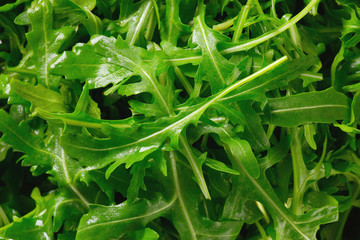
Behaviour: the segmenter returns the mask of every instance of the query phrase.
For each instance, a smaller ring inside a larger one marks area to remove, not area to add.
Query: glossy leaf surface
[[[183,240],[264,239],[284,240],[291,239],[320,240],[360,239],[356,226],[360,204],[360,159],[359,150],[360,92],[359,3],[354,0],[316,0],[292,1],[254,0],[245,1],[231,0],[192,1],[188,0],[16,0],[0,2],[0,239],[40,239],[81,240],[86,239]]]

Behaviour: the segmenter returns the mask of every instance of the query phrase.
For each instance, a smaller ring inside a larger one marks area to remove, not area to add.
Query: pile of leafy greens
[[[360,238],[357,222],[359,218],[360,165],[359,140],[360,104],[360,2],[355,0],[98,0],[4,0],[0,5],[0,239],[101,239],[320,239],[335,240]]]

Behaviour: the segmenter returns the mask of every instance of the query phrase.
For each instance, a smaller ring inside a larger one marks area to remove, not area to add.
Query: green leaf
[[[79,171],[78,174],[80,175],[79,179],[83,182],[90,186],[91,182],[97,184],[107,196],[111,203],[115,203],[115,192],[121,193],[125,197],[129,184],[131,178],[129,172],[124,167],[119,167],[107,178],[105,177],[106,171],[103,169],[87,170]]]
[[[37,202],[39,209],[36,209],[37,214],[30,218],[23,218],[19,219],[12,224],[10,228],[6,229],[4,236],[12,239],[21,238],[26,234],[27,237],[37,239],[52,239],[53,235],[51,217],[52,213],[48,210],[46,205],[48,204],[46,200],[51,201],[52,196],[48,196],[47,199],[42,199],[39,189],[34,189],[32,196]],[[44,211],[41,215],[39,210]],[[53,206],[52,202],[48,206]]]
[[[6,158],[7,152],[11,147],[11,146],[1,141],[0,142],[0,162],[4,160]]]
[[[199,206],[196,196],[196,189],[193,184],[194,184],[189,177],[189,172],[185,170],[186,165],[182,164],[183,160],[174,152],[170,152],[168,162],[171,170],[169,175],[172,179],[171,183],[174,194],[178,198],[171,210],[171,218],[182,239],[232,239],[237,235],[241,228],[241,223],[237,221],[213,221],[199,214],[196,210]]]
[[[116,206],[112,206],[92,205],[90,208],[89,213],[83,216],[80,222],[77,234],[76,239],[102,239],[104,240],[113,238],[117,238],[123,234],[135,231],[144,228],[147,223],[156,218],[164,214],[164,212],[172,206],[177,198],[168,200],[167,200],[160,196],[159,196],[151,200],[139,199],[132,203],[124,202],[123,204]],[[101,235],[97,234],[101,231]]]
[[[8,97],[10,93],[10,89],[9,76],[4,74],[1,74],[0,77],[0,99],[5,98],[7,98]]]
[[[197,210],[197,201],[196,197],[198,192],[194,186],[195,183],[191,180],[191,172],[187,170],[179,161],[184,162],[181,158],[171,152],[167,159],[170,167],[169,176],[161,180],[162,185],[170,191],[166,193],[167,197],[158,194],[150,200],[144,199],[139,199],[131,204],[127,201],[120,205],[107,207],[98,205],[91,206],[88,214],[84,215],[80,222],[77,239],[100,239],[106,239],[113,238],[122,234],[142,229],[150,222],[155,219],[163,216],[172,220],[182,239],[232,239],[237,235],[240,230],[241,223],[234,221],[222,221],[216,222],[199,215]],[[100,236],[96,236],[96,232],[101,232],[105,233]]]
[[[22,163],[23,165],[30,166],[34,165],[37,166],[41,166],[48,170],[48,172],[54,176],[57,183],[60,187],[65,187],[83,202],[86,207],[89,204],[87,200],[74,184],[72,179],[76,171],[78,171],[80,167],[77,162],[67,156],[59,144],[59,139],[62,129],[60,128],[52,128],[51,132],[54,136],[51,142],[46,146],[40,136],[36,136],[30,133],[29,127],[25,122],[19,125],[4,111],[0,109],[0,131],[4,134],[1,140],[12,146],[14,150],[20,151],[26,154],[25,158]]]
[[[325,90],[316,92],[302,93],[290,96],[279,98],[268,99],[267,107],[269,111],[265,111],[264,120],[267,123],[273,124],[277,126],[292,127],[308,123],[331,123],[337,120],[343,120],[348,118],[349,108],[348,98],[344,95],[331,88]]]
[[[203,164],[206,159],[206,154],[202,154],[198,156],[197,157],[189,144],[188,144],[184,133],[183,135],[180,135],[180,141],[181,143],[178,149],[188,160],[194,172],[194,179],[198,184],[204,195],[206,199],[211,199],[204,176],[203,172],[202,167]]]
[[[309,84],[315,82],[324,80],[323,79],[323,75],[321,73],[305,72],[300,75],[300,77],[303,81],[303,86],[305,87],[309,85]]]
[[[136,198],[140,189],[146,190],[146,187],[144,181],[145,172],[146,168],[150,166],[147,161],[144,161],[135,163],[131,169],[130,173],[133,175],[130,182],[130,185],[127,192],[127,199],[129,203],[132,203]],[[105,177],[108,177],[108,173],[112,170],[111,169],[110,167],[107,172],[107,176]]]
[[[162,22],[161,31],[161,37],[162,41],[166,41],[170,43],[175,46],[177,45],[177,42],[180,36],[185,33],[189,33],[190,32],[190,28],[182,23],[179,14],[180,10],[179,6],[181,1],[179,0],[166,0],[166,9],[164,19]]]
[[[143,228],[145,229],[135,231],[130,233],[126,234],[124,238],[127,239],[131,239],[148,240],[157,240],[159,237],[159,235],[153,230],[149,228]]]
[[[200,68],[199,72],[206,76],[208,78],[206,79],[210,84],[212,93],[216,93],[227,85],[231,84],[235,78],[236,74],[236,70],[235,65],[230,62],[221,55],[217,49],[217,43],[223,41],[227,41],[228,38],[216,31],[209,28],[206,24],[204,19],[205,11],[205,6],[203,6],[198,16],[196,16],[194,23],[194,29],[192,38],[193,42],[201,48],[202,52],[202,58],[200,64]]]
[[[91,12],[94,8],[96,4],[95,0],[86,1],[82,0],[71,1],[63,0],[58,0],[53,3],[54,11],[54,25],[55,27],[68,25],[72,26],[77,25],[81,23],[86,29],[90,36],[96,34],[103,34],[103,24],[99,17]]]
[[[67,198],[61,194],[57,195],[53,193],[43,197],[41,195],[39,189],[35,188],[30,196],[36,201],[36,208],[29,214],[21,218],[15,220],[6,228],[4,236],[13,239],[20,239],[25,236],[30,239],[54,239],[55,234],[60,228],[65,221],[70,225],[73,219],[79,218],[84,210],[78,203],[76,199],[71,199]],[[74,225],[70,226],[74,228]]]
[[[306,124],[304,127],[304,132],[305,138],[309,145],[312,149],[316,150],[317,146],[316,148],[316,143],[314,139],[314,135],[316,135],[315,126],[312,124]]]
[[[313,65],[318,61],[317,57],[313,56],[307,56],[290,60],[285,63],[280,67],[276,68],[269,72],[258,77],[256,80],[242,86],[221,100],[222,101],[246,100],[250,99],[259,100],[264,100],[264,96],[263,93],[273,89],[276,89],[287,85],[291,81],[297,78],[301,74],[305,72],[309,67]]]
[[[50,157],[48,152],[44,152],[41,148],[44,146],[41,142],[40,137],[32,135],[29,130],[29,127],[25,124],[21,124],[19,127],[17,124],[4,110],[0,110],[0,131],[4,134],[2,137],[2,141],[12,146],[16,150],[21,151],[33,156],[35,161],[37,160],[42,162],[49,163],[50,159],[48,158]]]
[[[332,197],[326,193],[324,192],[310,192],[308,197],[309,199],[309,203],[312,207],[319,208],[326,205],[337,205],[337,201]]]
[[[240,173],[232,169],[224,164],[223,162],[208,158],[207,157],[204,163],[209,167],[215,170],[230,174],[237,175]]]
[[[360,238],[354,228],[353,209],[359,206],[360,163],[359,152],[359,100],[360,6],[357,0],[320,1],[234,0],[103,0],[4,0],[0,5],[0,193],[0,239],[56,239],[63,240],[86,239],[313,239],[317,238],[342,239]]]
[[[257,159],[255,157],[252,153],[251,148],[247,141],[241,140],[235,137],[232,137],[228,136],[230,137],[224,139],[224,142],[227,144],[232,155],[237,156],[243,156],[240,160],[243,166],[251,177],[255,179],[259,177],[260,173],[260,169],[258,165]],[[245,151],[248,154],[244,154]],[[228,134],[227,132],[224,134]]]
[[[17,65],[19,62],[19,58],[21,55],[26,53],[26,51],[23,46],[24,42],[25,42],[25,38],[23,34],[25,30],[21,27],[14,24],[12,20],[13,20],[11,16],[6,16],[2,14],[0,9],[0,24],[4,30],[3,29],[2,38],[2,42],[4,42],[6,47],[6,43],[8,42],[8,49],[4,48],[5,47],[0,48],[0,52],[1,58],[5,59],[7,63],[7,65],[12,66]]]
[[[267,169],[284,159],[288,153],[290,148],[291,138],[289,137],[282,137],[278,144],[273,144],[276,145],[269,149],[265,158],[264,161],[260,162],[260,166]]]
[[[202,59],[200,55],[201,55],[201,52],[197,49],[187,49],[179,48],[172,44],[166,41],[161,41],[161,46],[166,55],[170,58],[169,59],[165,59],[163,60],[168,62],[173,66],[179,66],[191,63],[191,64],[195,65],[199,65]]]
[[[28,9],[28,14],[32,28],[32,31],[26,34],[26,36],[33,52],[33,57],[36,68],[37,77],[40,84],[53,89],[57,88],[60,80],[60,77],[52,75],[50,72],[50,66],[52,62],[58,55],[58,53],[65,41],[69,38],[73,31],[72,27],[66,26],[58,30],[53,29],[53,8],[49,0],[37,0],[32,3],[32,7]]]
[[[18,80],[12,79],[10,82],[11,90],[24,99],[32,103],[32,108],[40,108],[45,111],[56,112],[66,112],[67,110],[64,97],[59,94],[59,93],[52,90],[46,88],[42,85],[33,86],[32,84],[26,83]]]
[[[265,132],[261,123],[261,119],[253,108],[250,101],[243,101],[242,102],[238,104],[240,109],[246,120],[245,122],[244,131],[243,133],[240,133],[240,135],[243,139],[247,140],[254,150],[260,152],[268,149],[270,146],[269,140],[268,140]]]
[[[49,121],[57,123],[64,123],[65,125],[80,126],[91,128],[101,128],[103,124],[110,124],[115,127],[122,128],[130,128],[133,121],[132,119],[118,120],[105,120],[96,118],[90,115],[91,114],[90,105],[89,87],[88,84],[85,84],[82,92],[73,113],[52,113],[45,110],[40,104],[35,110],[39,115],[41,117]],[[54,109],[48,109],[49,111]]]
[[[342,33],[342,37],[344,41],[345,47],[351,47],[356,45],[356,44],[360,42],[360,31],[357,26],[360,24],[359,11],[360,13],[360,7],[359,7],[355,5],[353,8],[346,8],[350,14],[350,19],[348,20],[343,19],[343,26],[344,28]]]
[[[13,3],[8,3],[4,5],[0,6],[0,12],[7,12],[11,10],[21,4],[30,0],[17,0]]]
[[[297,239],[315,239],[317,229],[320,224],[336,221],[338,216],[337,204],[333,202],[329,205],[324,206],[320,208],[313,209],[302,215],[295,215],[286,208],[284,206],[278,198],[265,176],[265,169],[262,169],[257,179],[255,179],[252,173],[248,171],[243,163],[243,158],[254,158],[250,149],[246,146],[246,142],[238,142],[238,144],[243,144],[242,148],[238,148],[238,151],[236,155],[231,152],[228,153],[234,168],[241,174],[233,177],[233,183],[238,187],[234,187],[225,205],[223,215],[223,219],[240,219],[241,208],[247,200],[253,200],[260,201],[273,218],[276,230],[277,238],[282,239],[294,238]],[[219,132],[221,140],[226,144],[236,141],[233,138],[223,132]]]
[[[55,73],[67,73],[75,66],[79,65],[81,69],[76,75],[71,74],[65,77],[72,78],[79,78],[89,80],[90,87],[99,87],[108,85],[110,83],[108,79],[117,79],[115,84],[130,76],[138,75],[142,78],[140,82],[123,85],[119,90],[119,94],[127,96],[136,95],[144,92],[148,92],[152,94],[154,99],[152,103],[142,103],[138,102],[136,104],[145,108],[153,107],[153,113],[140,111],[140,113],[148,115],[160,114],[167,115],[171,114],[172,110],[170,106],[172,102],[171,85],[171,81],[164,86],[160,84],[156,77],[156,72],[153,65],[160,62],[154,61],[150,64],[145,62],[140,58],[139,53],[140,49],[135,47],[130,46],[120,38],[116,39],[103,36],[97,36],[90,41],[90,45],[85,45],[75,48],[75,52],[68,55],[65,53],[53,64],[52,68],[61,69]],[[88,60],[83,59],[91,59],[90,66]],[[117,52],[112,50],[117,48]],[[125,83],[122,81],[121,84]],[[115,77],[120,76],[120,78]]]
[[[110,163],[115,161],[114,166],[118,166],[124,162],[129,167],[132,163],[140,161],[160,147],[167,138],[170,138],[178,142],[179,135],[183,128],[191,122],[196,122],[198,116],[189,113],[193,112],[189,109],[188,111],[173,117],[169,117],[161,119],[153,123],[145,123],[134,128],[116,128],[116,126],[104,125],[103,130],[112,135],[111,138],[95,138],[86,133],[79,135],[70,134],[66,135],[62,138],[62,145],[67,152],[71,156],[79,159],[81,164],[98,168],[102,168]]]
[[[198,120],[207,108],[238,86],[243,84],[256,78],[256,73],[243,80],[237,82],[213,97],[198,104],[187,108],[175,116],[161,118],[155,122],[139,124],[136,128],[122,128],[118,129],[110,125],[104,125],[103,129],[111,138],[95,138],[85,132],[83,135],[67,134],[62,139],[61,144],[70,156],[79,159],[80,163],[87,166],[97,168],[102,168],[114,161],[112,169],[121,164],[125,163],[127,167],[134,163],[142,160],[149,154],[155,151],[163,144],[166,139],[170,139],[172,147],[178,148],[180,142],[182,147],[186,147],[186,141],[182,140],[181,132],[191,123],[196,125]],[[194,169],[195,176],[206,197],[209,197],[203,178],[200,167],[202,163],[196,160],[189,149],[182,150],[188,158],[192,168]],[[264,71],[269,71],[271,66],[275,66],[285,60],[284,58],[279,60]],[[254,168],[254,174],[257,174],[256,166],[251,167],[252,158],[248,163],[249,168]]]
[[[355,121],[359,121],[360,119],[359,109],[360,107],[360,91],[358,91],[354,96],[351,105],[352,112],[351,115],[351,119],[350,123],[353,123]]]
[[[145,41],[145,29],[150,19],[151,14],[154,10],[153,1],[149,0],[147,0],[140,3],[141,4],[138,10],[133,14],[129,20],[129,24],[127,33],[126,34],[126,42],[130,45],[138,45]]]
[[[86,8],[90,11],[92,11],[96,6],[96,0],[73,0],[73,2],[77,4],[77,5],[83,7],[81,8]]]
[[[96,51],[92,45],[83,45],[74,46],[73,51],[69,51],[65,52],[57,59],[55,63],[51,65],[52,72],[56,74],[62,74],[68,79],[78,79],[83,81],[87,80],[90,89],[104,87],[110,84],[117,84],[128,77],[131,76],[132,72],[114,63],[108,63],[108,60],[112,60],[99,55]]]

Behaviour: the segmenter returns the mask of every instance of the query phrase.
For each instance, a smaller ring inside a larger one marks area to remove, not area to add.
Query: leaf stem
[[[259,0],[251,0],[255,6],[256,10],[260,16],[264,16],[265,15],[261,6],[259,2]]]
[[[275,68],[283,63],[288,60],[288,56],[284,56],[279,59],[265,67],[258,71],[246,77],[232,85],[228,87],[218,94],[214,99],[215,101],[219,100],[229,93],[236,89],[237,88],[247,83],[264,74]],[[209,103],[213,103],[211,100]]]
[[[270,219],[263,204],[261,202],[257,201],[256,200],[256,204],[259,210],[262,212],[265,222],[268,224],[270,223]]]
[[[175,66],[174,69],[174,71],[176,75],[185,89],[188,94],[189,94],[190,96],[193,91],[193,89],[187,78],[183,73],[179,67]]]
[[[148,24],[146,28],[145,37],[146,40],[149,41],[152,39],[156,25],[157,22],[156,21],[155,11],[152,11],[150,14],[149,20]]]
[[[286,23],[283,25],[258,37],[253,39],[253,40],[246,42],[243,43],[236,46],[225,49],[220,53],[224,54],[228,54],[241,51],[247,50],[252,48],[276,36],[285,31],[295,24],[311,11],[311,9],[321,0],[311,0],[311,2],[300,12]]]
[[[250,75],[230,86],[220,92],[211,99],[205,104],[189,115],[187,116],[190,118],[205,111],[206,109],[220,99],[240,86],[241,86],[249,82],[258,77],[275,68],[284,62],[288,59],[287,56],[283,56],[283,57],[265,67],[258,71]],[[192,161],[191,158],[188,158],[189,162],[194,170],[194,174],[199,177],[200,180],[202,180],[203,176],[199,170],[196,166],[195,162]],[[204,194],[206,198],[211,196],[209,195],[207,196],[208,191],[206,185],[206,183],[199,183],[199,185]],[[185,140],[180,134],[180,140],[182,144],[187,142]],[[180,122],[179,121],[169,126],[181,124],[180,123]],[[192,165],[195,164],[194,166]]]
[[[158,29],[160,29],[161,25],[160,24],[160,17],[159,8],[157,3],[156,0],[151,0],[153,4],[154,8],[154,12],[155,12],[158,25]]]
[[[134,45],[136,42],[142,30],[147,22],[148,19],[150,14],[153,7],[152,5],[152,1],[149,0],[146,5],[141,16],[133,34],[130,39],[129,42],[130,45]]]
[[[238,21],[236,23],[234,34],[232,40],[232,42],[237,42],[239,39],[242,33],[244,26],[244,24],[247,18],[250,8],[250,3],[252,3],[252,0],[248,0],[246,4],[241,10],[239,13],[238,17]]]
[[[298,127],[296,127],[289,130],[292,137],[292,143],[290,147],[291,154],[293,167],[293,201],[291,207],[293,212],[298,215],[302,214],[302,204],[303,198],[306,182],[306,178],[308,174],[308,171],[304,163],[302,152],[301,143],[299,136],[299,131]]]
[[[4,223],[4,225],[6,225],[10,224],[10,222],[6,214],[0,204],[0,218],[1,222],[0,223]]]
[[[275,0],[271,0],[271,13],[274,18],[278,18],[277,17],[275,6],[276,3]]]
[[[259,222],[260,221],[255,221],[255,224],[258,229],[260,233],[261,237],[262,240],[266,240],[267,239],[267,235],[264,229]]]
[[[235,17],[226,21],[213,26],[212,28],[217,31],[222,31],[227,29],[233,25],[235,19],[237,19],[237,17]]]

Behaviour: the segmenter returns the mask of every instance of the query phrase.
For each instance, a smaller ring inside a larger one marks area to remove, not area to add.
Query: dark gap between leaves
[[[358,225],[359,225],[360,213],[360,209],[355,207],[354,206],[351,210],[345,225],[343,233],[343,240],[351,240],[360,239],[360,229]]]
[[[111,94],[107,96],[103,95],[104,88],[100,88],[98,89],[94,89],[90,90],[90,95],[93,100],[97,103],[99,108],[102,109],[101,114],[101,118],[104,119],[109,120],[113,120],[124,119],[132,116],[131,110],[130,109],[130,105],[128,104],[128,100],[126,97],[122,97],[120,96],[116,93]]]
[[[126,201],[126,197],[125,197],[119,192],[115,192],[115,202],[117,205],[122,203],[122,202]]]

